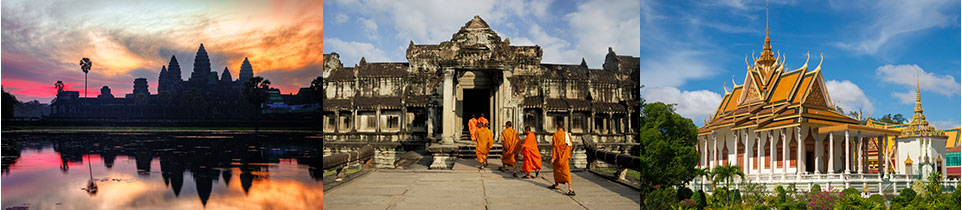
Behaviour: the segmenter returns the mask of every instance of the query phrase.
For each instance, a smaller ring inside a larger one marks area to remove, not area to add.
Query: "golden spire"
[[[766,3],[766,31],[765,42],[763,47],[763,51],[760,57],[756,60],[756,64],[764,64],[765,66],[769,66],[775,62],[775,59],[770,42],[769,29],[769,8],[767,0]]]
[[[918,71],[916,81],[917,79],[916,90],[916,101],[913,118],[908,124],[910,125],[906,127],[902,130],[902,137],[927,136],[945,136],[944,131],[939,131],[926,120],[923,111],[924,111],[922,107]]]

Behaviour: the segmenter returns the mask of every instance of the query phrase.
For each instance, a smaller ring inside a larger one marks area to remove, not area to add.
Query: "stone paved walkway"
[[[441,209],[474,210],[519,209],[532,210],[543,209],[547,210],[620,209],[639,209],[641,195],[637,191],[588,172],[572,172],[572,180],[576,196],[565,196],[566,186],[561,190],[552,190],[547,188],[554,181],[549,164],[545,163],[540,178],[530,179],[514,178],[510,172],[501,172],[496,170],[500,165],[500,159],[490,159],[489,167],[483,170],[478,170],[476,160],[459,160],[455,165],[454,170],[446,171],[402,170],[379,170],[324,193],[324,209],[330,210],[347,209],[375,209],[380,210],[409,209]]]

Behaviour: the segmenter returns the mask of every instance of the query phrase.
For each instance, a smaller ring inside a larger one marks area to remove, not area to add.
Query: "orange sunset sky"
[[[0,79],[4,89],[23,101],[38,100],[42,103],[48,103],[57,95],[53,83],[61,79],[66,85],[66,89],[83,92],[83,74],[78,65],[80,58],[88,57],[95,63],[88,77],[88,97],[97,97],[102,86],[109,86],[116,97],[132,92],[134,78],[147,78],[150,92],[156,95],[157,79],[162,66],[167,65],[172,55],[177,57],[185,81],[193,70],[193,60],[199,45],[203,43],[210,56],[211,70],[222,74],[226,66],[235,80],[244,57],[249,58],[256,76],[261,76],[272,81],[273,86],[285,94],[297,92],[299,88],[309,86],[311,80],[321,74],[322,57],[323,1],[102,1],[41,1],[2,1],[2,64],[0,68]]]

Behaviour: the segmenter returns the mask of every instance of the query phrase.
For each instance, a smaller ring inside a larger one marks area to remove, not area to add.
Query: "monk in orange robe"
[[[553,145],[551,162],[552,164],[555,183],[548,188],[555,189],[559,189],[559,184],[568,184],[568,191],[567,195],[571,196],[575,195],[571,185],[569,162],[571,156],[572,146],[570,134],[564,130],[564,121],[558,121],[558,128],[553,137],[552,145]]]
[[[481,113],[480,115],[480,119],[479,117],[478,122],[482,123],[486,125],[489,125],[489,123],[488,119],[485,118],[483,113]]]
[[[493,145],[493,133],[489,130],[485,124],[479,122],[479,128],[477,132],[478,138],[476,145],[476,155],[480,165],[479,169],[482,169],[487,166],[487,156],[489,151]]]
[[[542,159],[540,152],[538,148],[537,141],[533,132],[531,132],[529,126],[525,126],[524,132],[527,134],[522,146],[521,153],[523,160],[522,171],[526,173],[525,178],[530,178],[537,177],[542,167]],[[537,170],[535,176],[531,176],[530,171]]]
[[[511,167],[514,177],[518,177],[516,164],[517,162],[516,156],[517,156],[520,145],[520,140],[516,131],[512,127],[512,121],[507,121],[505,125],[506,129],[501,132],[503,152],[502,155],[502,161],[503,165],[498,169],[504,172],[507,170],[507,167]]]
[[[470,136],[471,140],[477,142],[476,133],[478,126],[478,121],[472,113],[472,118],[469,120],[468,125]]]

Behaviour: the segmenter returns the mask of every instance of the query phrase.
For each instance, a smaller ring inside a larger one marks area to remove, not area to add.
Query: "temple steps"
[[[459,139],[455,141],[455,144],[459,146],[458,157],[461,159],[475,159],[476,157],[475,146],[476,148],[475,142],[471,141],[469,131],[464,131]],[[500,159],[503,149],[501,144],[494,143],[492,147],[488,154],[488,159]]]

